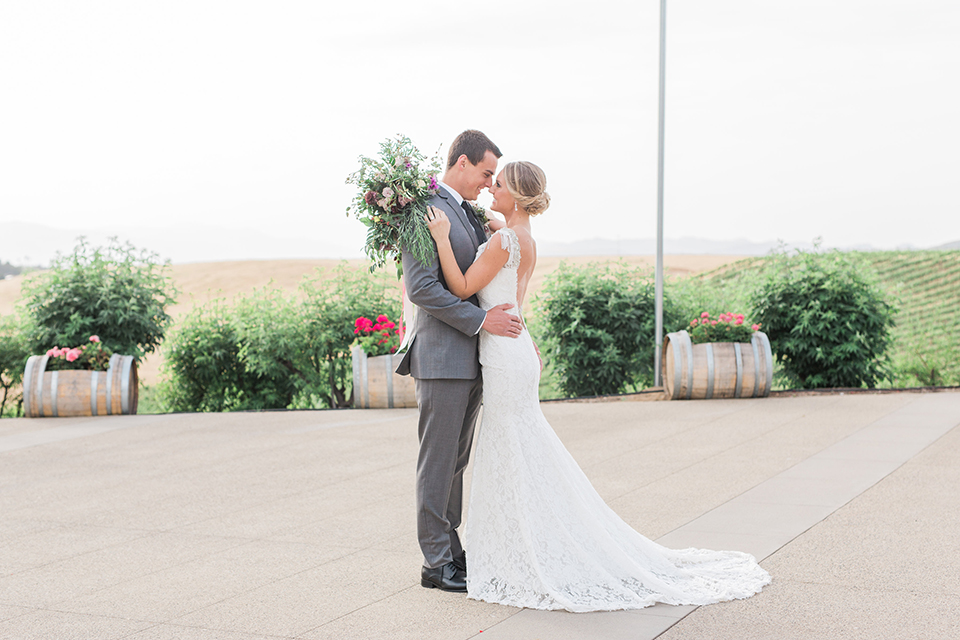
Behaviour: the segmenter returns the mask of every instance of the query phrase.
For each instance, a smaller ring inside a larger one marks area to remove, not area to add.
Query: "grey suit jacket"
[[[423,379],[473,379],[479,374],[478,331],[486,317],[475,295],[464,302],[448,290],[435,251],[430,264],[424,264],[414,258],[404,246],[402,261],[407,293],[410,299],[418,308],[411,342],[397,369],[397,373]],[[464,273],[473,262],[479,245],[477,237],[463,210],[456,201],[442,186],[429,203],[444,210],[451,221],[450,240],[458,264]]]

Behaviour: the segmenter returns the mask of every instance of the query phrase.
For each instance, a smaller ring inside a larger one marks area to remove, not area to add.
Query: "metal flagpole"
[[[656,333],[654,386],[661,386],[661,357],[663,337],[663,221],[664,155],[665,81],[666,30],[666,0],[661,0],[660,11],[660,56],[659,79],[659,128],[657,217],[657,239],[655,277],[655,329]]]

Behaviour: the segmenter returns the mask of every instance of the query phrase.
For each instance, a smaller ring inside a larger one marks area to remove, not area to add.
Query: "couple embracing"
[[[415,378],[419,417],[419,451],[416,482],[418,536],[424,559],[420,582],[424,587],[466,592],[469,598],[519,607],[587,611],[634,609],[661,603],[699,605],[755,595],[771,578],[750,555],[732,551],[670,550],[638,534],[605,504],[547,422],[539,407],[540,356],[523,320],[521,308],[537,257],[529,219],[548,209],[545,173],[530,162],[511,162],[497,173],[501,151],[484,133],[469,129],[458,136],[450,146],[445,174],[426,214],[437,252],[431,264],[421,263],[405,247],[402,258],[408,296],[418,308],[408,349],[397,371]],[[468,516],[462,541],[459,532],[462,514],[463,474],[468,463],[481,404],[484,412],[477,434]],[[505,219],[489,221],[489,238],[470,204],[486,187],[493,197],[492,209]]]

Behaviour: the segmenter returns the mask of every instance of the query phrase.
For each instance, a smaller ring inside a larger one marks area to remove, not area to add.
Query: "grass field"
[[[863,254],[864,258],[872,265],[898,309],[894,333],[894,368],[896,377],[891,381],[894,386],[933,385],[960,385],[960,284],[960,250],[946,251],[880,252]]]

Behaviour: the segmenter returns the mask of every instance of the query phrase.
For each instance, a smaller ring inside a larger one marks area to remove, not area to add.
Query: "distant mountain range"
[[[175,228],[155,229],[135,227],[85,230],[56,229],[37,224],[18,222],[0,222],[0,262],[7,261],[19,266],[48,266],[58,253],[69,254],[75,249],[78,237],[83,236],[92,246],[105,246],[111,237],[130,242],[136,247],[157,253],[161,259],[177,263],[234,261],[239,260],[313,258],[362,258],[362,252],[353,247],[340,245],[311,237],[287,238],[273,236],[255,230],[197,226],[181,229]]]
[[[568,243],[560,243],[544,241],[538,243],[538,254],[554,256],[621,255],[652,255],[656,253],[656,240],[652,239],[625,239],[619,240],[591,239]],[[715,240],[691,237],[664,238],[664,254],[726,255],[764,255],[781,246],[781,241],[756,242],[744,239],[726,240]],[[836,248],[853,251],[873,251],[877,248],[867,244],[860,244]],[[812,243],[785,243],[789,249],[813,250]],[[916,250],[919,248],[909,245],[901,245],[898,250]],[[946,246],[937,248],[950,248]]]
[[[318,240],[312,237],[277,237],[255,230],[194,226],[187,229],[153,229],[136,227],[88,230],[55,229],[39,224],[16,222],[0,222],[0,263],[7,262],[19,266],[48,266],[57,253],[68,254],[75,248],[77,238],[83,234],[93,246],[104,246],[112,235],[135,246],[155,252],[163,259],[177,263],[306,258],[359,258],[363,255],[358,247],[331,239]],[[543,240],[538,243],[539,254],[545,256],[583,256],[652,255],[656,253],[655,239],[586,239],[567,243]],[[763,255],[780,245],[777,241],[755,242],[744,239],[732,240],[714,240],[690,237],[664,239],[664,252],[668,254]],[[938,246],[934,249],[960,249],[959,241]],[[875,249],[868,245],[842,247],[842,249],[867,251]],[[790,243],[789,248],[811,249],[810,243]],[[917,247],[904,246],[898,248],[910,250]]]
[[[931,248],[934,250],[960,250],[960,241],[951,242]]]

